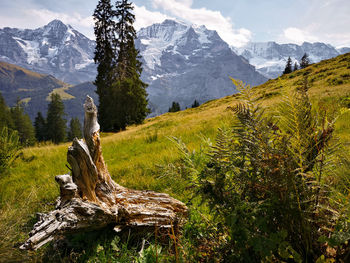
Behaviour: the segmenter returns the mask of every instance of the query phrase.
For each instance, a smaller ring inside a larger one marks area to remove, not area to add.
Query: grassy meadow
[[[103,155],[113,179],[119,184],[131,188],[152,190],[167,193],[184,202],[188,201],[183,181],[178,178],[169,178],[163,175],[162,170],[169,164],[176,162],[180,155],[176,144],[172,141],[173,137],[180,138],[191,151],[200,151],[204,137],[214,141],[219,127],[230,125],[232,112],[226,109],[237,102],[237,96],[233,95],[223,98],[207,102],[197,107],[174,113],[167,113],[154,118],[148,119],[141,125],[128,127],[126,131],[113,134],[102,134],[102,145]],[[34,252],[18,251],[19,244],[24,241],[36,220],[34,215],[38,212],[44,212],[52,209],[55,201],[59,194],[59,188],[54,179],[56,175],[70,172],[66,165],[66,153],[70,143],[58,145],[49,144],[23,149],[10,170],[0,176],[0,262],[40,261],[45,249]],[[335,133],[350,153],[350,53],[312,65],[306,68],[267,82],[260,86],[254,88],[255,99],[269,112],[273,113],[274,108],[281,100],[282,96],[302,85],[307,75],[310,86],[309,94],[314,106],[330,115],[338,116]]]

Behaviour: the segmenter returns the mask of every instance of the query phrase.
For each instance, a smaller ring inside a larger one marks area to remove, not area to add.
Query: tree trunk
[[[147,191],[130,190],[115,183],[112,179],[102,156],[99,131],[100,127],[97,121],[97,110],[92,99],[88,95],[85,104],[84,136],[85,140],[74,139],[73,144],[68,148],[67,160],[72,169],[72,175],[59,175],[55,177],[60,186],[60,195],[55,210],[45,214],[39,214],[39,219],[30,233],[30,238],[22,245],[20,249],[37,249],[52,240],[65,234],[103,228],[109,225],[113,225],[115,231],[119,231],[126,227],[136,228],[141,227],[152,227],[169,228],[175,225],[181,224],[183,218],[187,213],[187,207],[181,202],[166,194]]]

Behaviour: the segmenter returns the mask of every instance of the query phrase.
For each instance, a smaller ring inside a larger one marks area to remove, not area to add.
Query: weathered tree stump
[[[97,121],[97,110],[92,99],[88,95],[84,107],[85,111],[84,130],[84,140],[74,139],[73,144],[68,148],[67,160],[72,169],[72,176],[67,174],[54,177],[60,186],[60,193],[55,210],[48,213],[39,215],[39,219],[29,234],[30,238],[22,245],[20,249],[31,249],[35,250],[54,239],[66,234],[98,229],[112,225],[117,232],[126,227],[136,228],[152,227],[169,228],[174,225],[181,224],[183,218],[187,212],[187,207],[181,202],[166,194],[147,191],[130,190],[117,184],[112,180],[102,156],[99,131],[100,127]]]

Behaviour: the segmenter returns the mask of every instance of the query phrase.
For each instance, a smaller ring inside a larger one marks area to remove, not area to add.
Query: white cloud
[[[26,10],[25,13],[29,16],[33,16],[34,19],[34,16],[37,22],[41,21],[40,22],[41,26],[55,19],[59,19],[60,20],[66,24],[70,24],[72,27],[77,29],[82,33],[88,37],[93,38],[94,38],[93,31],[92,29],[94,24],[93,17],[91,16],[86,17],[82,17],[79,13],[74,12],[73,14],[61,13],[55,12],[45,9],[29,9],[31,10]]]
[[[290,27],[286,29],[285,29],[283,33],[283,36],[287,42],[291,42],[299,44],[301,44],[304,42],[317,42],[318,40],[318,38],[314,36],[313,36],[308,32],[294,27]]]
[[[147,10],[144,6],[140,6],[134,5],[135,22],[134,25],[135,29],[138,30],[143,27],[146,27],[151,25],[155,23],[160,23],[164,21],[166,19],[170,18],[170,17],[166,15],[159,12],[154,12]]]
[[[285,29],[284,29],[278,41],[285,42],[291,42],[299,44],[304,41],[313,42],[317,41],[322,42],[329,43],[337,47],[346,46],[350,46],[350,33],[349,29],[350,21],[350,7],[349,0],[310,0],[308,7],[296,22],[296,23]]]
[[[217,31],[221,38],[231,45],[238,47],[242,46],[251,40],[252,35],[250,31],[244,28],[240,29],[234,29],[233,24],[230,18],[224,16],[218,11],[214,11],[203,8],[196,9],[191,7],[193,2],[190,0],[153,0],[153,6],[164,10],[174,16],[197,25],[205,25],[209,29]]]
[[[74,12],[73,14],[61,13],[51,11],[47,9],[23,9],[15,16],[2,16],[0,24],[0,27],[5,26],[24,28],[34,28],[41,27],[46,24],[55,19],[58,19],[67,24],[69,24],[74,28],[85,35],[90,38],[94,38],[93,29],[93,24],[94,24],[92,16],[83,17],[78,13]]]

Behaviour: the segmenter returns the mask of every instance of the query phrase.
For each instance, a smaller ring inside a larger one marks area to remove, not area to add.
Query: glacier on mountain
[[[312,43],[305,42],[301,45],[293,44],[279,44],[275,42],[251,42],[240,48],[231,47],[236,53],[244,57],[251,64],[255,66],[258,72],[268,78],[275,78],[281,75],[286,65],[288,57],[292,58],[293,67],[295,62],[299,63],[303,55],[307,52],[311,63],[316,63],[322,60],[331,58],[336,56],[342,54],[342,51],[346,51],[346,49],[338,50],[334,47],[330,45],[318,42]]]
[[[209,30],[204,26],[197,26],[178,21],[170,20],[165,20],[163,23],[155,24],[140,30],[135,43],[142,57],[143,67],[142,79],[149,84],[147,91],[149,95],[149,102],[152,112],[152,116],[166,112],[173,101],[179,102],[182,109],[191,106],[195,99],[201,103],[235,93],[235,89],[229,77],[240,79],[251,85],[259,85],[267,80],[260,74],[246,60],[241,57],[236,55],[230,48],[227,43],[220,38],[216,31]]]
[[[66,82],[73,84],[94,80],[96,73],[96,67],[93,60],[95,42],[89,39],[70,26],[65,24],[58,20],[54,20],[42,27],[33,30],[29,29],[4,28],[0,30],[0,56],[2,60],[21,66],[40,73],[50,74]]]

